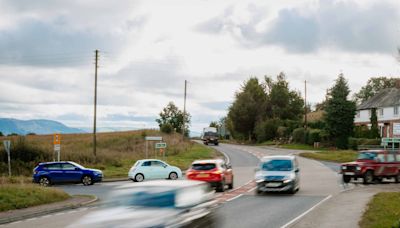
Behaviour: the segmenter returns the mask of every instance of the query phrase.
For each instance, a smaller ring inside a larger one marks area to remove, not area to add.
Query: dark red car
[[[396,183],[400,183],[400,151],[376,150],[371,150],[369,151],[361,151],[358,156],[357,160],[353,162],[345,163],[341,164],[341,169],[340,173],[342,174],[343,180],[346,184],[352,180],[350,179],[355,179],[362,178],[365,185],[366,184],[370,184],[376,181],[380,181],[384,178],[395,178]]]
[[[212,187],[216,187],[217,191],[224,192],[226,184],[230,190],[233,188],[233,174],[232,169],[230,164],[226,164],[225,160],[218,159],[216,160],[200,160],[194,161],[189,169],[186,173],[187,179],[194,180],[204,181],[209,183]]]

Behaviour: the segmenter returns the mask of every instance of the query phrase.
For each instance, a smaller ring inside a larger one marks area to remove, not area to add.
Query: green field
[[[361,228],[377,228],[386,227],[390,228],[393,227],[397,228],[400,227],[400,192],[383,192],[375,195],[369,203],[366,211],[365,211],[361,221],[360,220],[359,224]]]
[[[0,211],[5,211],[9,210],[25,208],[38,205],[56,202],[65,200],[69,198],[70,196],[61,190],[53,188],[47,188],[32,184],[2,184],[0,187]]]
[[[341,163],[353,161],[355,161],[357,157],[358,153],[357,151],[347,150],[338,150],[336,151],[330,151],[310,152],[304,152],[299,154],[300,156],[313,159],[327,161]]]

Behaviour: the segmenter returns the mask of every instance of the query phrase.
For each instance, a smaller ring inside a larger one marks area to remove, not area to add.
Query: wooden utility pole
[[[184,89],[184,104],[183,119],[183,129],[182,131],[183,139],[185,138],[185,134],[186,118],[186,104],[187,88],[187,80],[185,80]]]
[[[95,157],[95,161],[97,159],[96,150],[96,130],[97,112],[97,79],[98,61],[98,50],[95,50],[95,83],[94,88],[95,86],[94,95],[94,117],[93,134],[93,153]]]
[[[304,81],[305,85],[305,92],[304,103],[305,101],[304,108],[305,117],[304,120],[304,128],[307,129],[307,82],[306,80]]]

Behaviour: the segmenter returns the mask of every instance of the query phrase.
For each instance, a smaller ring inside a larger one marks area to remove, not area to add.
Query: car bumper
[[[288,191],[296,187],[294,181],[292,181],[288,183],[278,182],[261,182],[257,183],[257,190],[263,192],[283,192]],[[270,184],[273,183],[275,184]]]

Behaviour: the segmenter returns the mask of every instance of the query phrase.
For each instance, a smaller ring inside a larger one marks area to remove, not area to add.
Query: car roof
[[[158,159],[141,159],[137,161],[140,161],[138,162],[152,161],[157,161],[164,162],[164,163],[166,162]]]
[[[194,164],[209,163],[221,163],[225,162],[221,159],[207,159],[205,160],[196,160],[193,162],[191,163]]]
[[[42,162],[38,164],[41,165],[54,164],[67,163],[72,162],[70,161],[58,161],[60,162],[56,161],[58,162]]]
[[[399,151],[397,150],[364,150],[360,151],[360,153],[399,153]]]
[[[166,188],[175,189],[188,187],[200,185],[206,185],[206,183],[201,181],[189,180],[156,180],[152,181],[148,181],[136,183],[130,183],[119,186],[117,189],[127,189],[131,188],[148,187],[158,187],[162,188],[162,187]]]
[[[268,155],[270,156],[265,156],[261,158],[261,161],[272,160],[294,160],[295,158],[295,156],[293,155]]]

